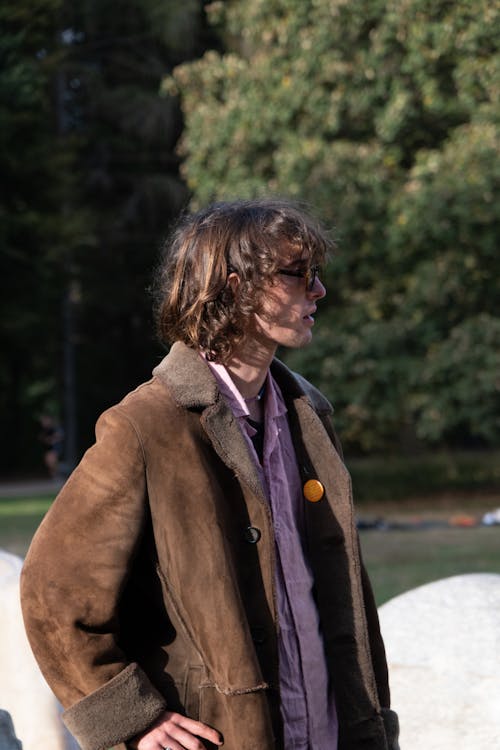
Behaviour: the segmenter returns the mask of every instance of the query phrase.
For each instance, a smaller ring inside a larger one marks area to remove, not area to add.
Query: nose
[[[326,294],[326,288],[323,284],[318,276],[316,276],[314,284],[311,290],[308,292],[308,296],[315,300],[324,298]]]

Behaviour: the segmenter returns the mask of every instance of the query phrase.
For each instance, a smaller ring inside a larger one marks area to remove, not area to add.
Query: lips
[[[315,307],[303,316],[303,319],[311,320],[315,320],[314,319],[313,317],[316,312],[317,308]]]

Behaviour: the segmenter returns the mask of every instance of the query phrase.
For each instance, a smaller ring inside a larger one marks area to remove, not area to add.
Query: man
[[[197,750],[223,745],[230,750],[396,750],[398,717],[390,711],[386,663],[373,597],[360,558],[348,476],[330,420],[331,406],[317,390],[274,358],[277,346],[300,347],[311,341],[317,302],[326,294],[318,273],[330,245],[326,235],[307,214],[285,201],[262,200],[216,204],[182,220],[168,245],[158,287],[158,321],[161,338],[174,345],[148,381],[102,415],[96,428],[96,440],[50,509],[32,544],[23,570],[22,595],[26,629],[43,673],[66,709],[63,719],[85,750],[101,750],[120,743],[136,750]]]

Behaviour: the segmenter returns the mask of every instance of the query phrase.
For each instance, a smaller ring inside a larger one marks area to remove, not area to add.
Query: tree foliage
[[[76,281],[79,289],[76,356],[77,362],[79,417],[81,442],[88,445],[97,414],[150,375],[151,365],[158,357],[159,350],[155,340],[148,289],[163,233],[189,197],[178,172],[178,158],[174,150],[181,127],[181,116],[176,101],[158,96],[161,77],[176,63],[197,52],[200,41],[200,8],[197,2],[184,3],[124,0],[116,2],[86,0],[79,4],[67,3],[64,12],[64,23],[70,39],[65,66],[66,87],[71,91],[72,126],[81,136],[78,160],[82,198],[92,220],[93,242],[73,256]]]
[[[341,248],[326,272],[329,290],[313,346],[289,359],[331,396],[344,439],[364,451],[417,442],[494,443],[500,437],[499,262],[495,246],[500,214],[497,194],[500,174],[499,155],[500,8],[486,0],[437,0],[362,0],[354,4],[341,0],[237,0],[210,4],[208,14],[225,45],[226,52],[209,51],[200,59],[180,66],[164,81],[163,91],[180,93],[185,120],[181,147],[184,175],[198,205],[224,197],[282,193],[308,202],[335,231]]]
[[[2,467],[12,467],[21,460],[29,463],[35,451],[37,429],[36,420],[39,410],[55,407],[60,383],[61,339],[57,334],[65,285],[65,259],[68,248],[78,240],[82,228],[81,213],[63,214],[62,205],[73,190],[71,145],[60,138],[54,101],[55,71],[60,60],[57,39],[57,17],[60,7],[60,0],[32,0],[22,3],[7,0],[1,5],[0,18],[2,33],[0,37],[0,157],[3,187],[0,203],[0,238],[2,293],[0,300],[2,367],[0,373],[0,406],[2,417],[4,443],[1,453]]]
[[[0,121],[2,175],[6,187],[1,200],[2,280],[6,288],[1,300],[2,336],[1,410],[6,444],[0,455],[0,469],[7,472],[41,464],[41,446],[37,445],[37,415],[44,410],[52,411],[68,422],[68,392],[78,419],[78,453],[91,442],[97,415],[148,376],[160,352],[154,336],[147,290],[163,233],[189,197],[178,171],[179,159],[174,150],[183,123],[177,102],[158,95],[160,80],[175,64],[201,53],[204,43],[205,25],[199,0],[188,0],[181,4],[168,0],[83,0],[78,4],[63,0],[6,0],[0,11],[1,24]]]

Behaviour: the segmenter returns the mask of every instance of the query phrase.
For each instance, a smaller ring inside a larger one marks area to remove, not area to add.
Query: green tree
[[[495,246],[500,210],[493,197],[499,185],[498,148],[500,7],[487,1],[367,0],[351,4],[342,0],[235,0],[212,3],[207,10],[226,47],[226,52],[208,51],[202,59],[179,66],[162,86],[167,93],[180,92],[186,125],[180,145],[184,175],[198,205],[224,197],[276,193],[290,195],[313,205],[324,220],[335,229],[341,250],[327,272],[329,293],[312,347],[289,359],[324,389],[337,407],[337,420],[345,440],[364,451],[417,442],[494,442],[500,435],[500,406],[498,336],[500,268]]]
[[[41,447],[37,441],[36,416],[44,409],[55,411],[66,423],[66,446],[77,437],[77,454],[91,442],[96,416],[147,376],[160,353],[154,337],[147,291],[163,234],[189,196],[178,170],[179,158],[173,151],[183,123],[177,101],[159,97],[159,81],[176,64],[202,52],[207,31],[200,1],[192,0],[180,4],[170,0],[84,0],[77,4],[62,0],[6,0],[0,11],[1,35],[0,107],[1,165],[5,188],[1,201],[2,299],[2,361],[0,405],[5,443],[0,458],[0,471],[41,467]]]
[[[0,8],[0,165],[3,187],[0,203],[0,239],[2,291],[0,303],[2,366],[0,372],[0,405],[4,439],[0,459],[0,470],[6,471],[41,460],[41,448],[37,444],[37,416],[45,409],[57,411],[61,382],[61,301],[65,286],[66,253],[70,245],[79,241],[82,225],[80,212],[63,214],[62,206],[75,188],[71,176],[75,150],[73,142],[61,138],[57,125],[54,88],[61,51],[58,41],[58,24],[59,0],[6,0]]]
[[[148,288],[163,236],[172,220],[188,200],[188,190],[179,175],[179,159],[174,150],[183,125],[177,100],[159,97],[159,86],[163,76],[177,63],[199,53],[202,48],[204,29],[200,2],[193,0],[182,4],[163,0],[84,0],[81,4],[66,3],[63,18],[70,41],[66,70],[66,86],[71,92],[76,113],[75,127],[82,139],[78,163],[82,200],[93,222],[94,242],[74,255],[79,294],[77,313],[77,364],[80,444],[84,446],[91,442],[95,420],[99,413],[150,375],[152,366],[161,354],[154,335]]]

